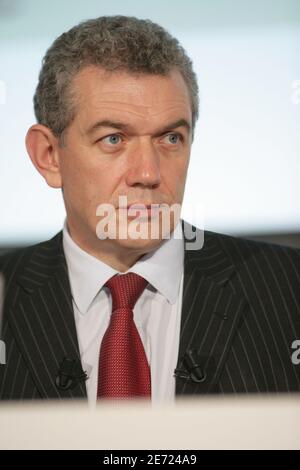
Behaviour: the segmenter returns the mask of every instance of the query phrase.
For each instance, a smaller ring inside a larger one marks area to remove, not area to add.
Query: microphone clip
[[[206,374],[202,367],[200,363],[200,357],[197,350],[190,349],[186,351],[186,352],[182,358],[182,362],[185,369],[176,368],[174,372],[174,376],[180,378],[196,383],[203,383],[206,379]]]
[[[55,382],[58,389],[63,390],[69,390],[74,388],[79,382],[83,382],[88,379],[87,372],[83,371],[81,363],[79,359],[64,358],[61,363],[59,368],[57,377]]]

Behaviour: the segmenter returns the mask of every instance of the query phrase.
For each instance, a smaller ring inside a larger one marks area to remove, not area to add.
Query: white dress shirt
[[[175,385],[174,370],[177,364],[179,345],[183,281],[184,249],[181,223],[178,224],[170,239],[166,239],[156,250],[141,257],[127,272],[133,272],[145,278],[149,283],[134,307],[134,320],[142,341],[151,370],[152,403],[175,400]],[[104,285],[117,271],[105,263],[81,249],[73,240],[70,235],[65,221],[63,232],[63,244],[69,275],[77,333],[83,369],[87,372],[88,376],[86,383],[88,399],[91,404],[96,404],[99,352],[102,339],[109,324],[112,305],[110,291]]]

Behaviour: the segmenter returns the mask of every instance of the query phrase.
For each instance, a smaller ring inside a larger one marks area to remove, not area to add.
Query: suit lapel
[[[42,398],[86,397],[85,385],[81,383],[71,390],[62,391],[57,388],[55,382],[60,364],[64,357],[80,360],[80,357],[73,311],[70,288],[65,259],[62,246],[62,231],[48,242],[38,245],[24,266],[17,281],[17,285],[12,306],[9,313],[9,321],[15,337],[33,379]]]
[[[228,256],[219,243],[216,235],[211,235],[210,232],[205,232],[204,246],[199,250],[185,250],[184,280],[180,337],[179,356],[177,366],[176,389],[176,395],[189,394],[215,393],[219,391],[217,383],[223,368],[235,333],[240,319],[247,305],[247,301],[241,294],[237,294],[233,289],[230,280],[235,274],[235,267]],[[197,363],[201,365],[204,377],[202,381],[197,383],[183,377],[187,375],[185,363],[183,359],[187,351],[192,351],[197,357]]]

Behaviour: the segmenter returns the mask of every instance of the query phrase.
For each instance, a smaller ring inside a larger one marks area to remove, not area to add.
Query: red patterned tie
[[[151,397],[151,385],[150,370],[141,340],[133,319],[133,309],[139,297],[145,289],[147,282],[144,278],[134,273],[127,273],[129,274],[116,275],[109,280],[105,285],[110,289],[112,297],[112,313],[110,323],[103,338],[100,350],[99,364],[97,398],[116,398],[120,399],[136,397]]]

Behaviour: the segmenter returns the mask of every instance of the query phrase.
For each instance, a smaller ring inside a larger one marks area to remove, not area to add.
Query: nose
[[[160,156],[151,139],[146,137],[144,138],[140,138],[137,144],[130,152],[128,159],[128,169],[126,177],[126,182],[128,186],[138,186],[152,188],[159,186],[161,180],[160,167]]]

